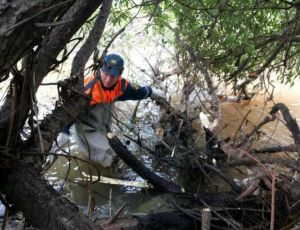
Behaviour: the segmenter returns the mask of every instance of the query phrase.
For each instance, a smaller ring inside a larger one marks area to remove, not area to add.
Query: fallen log
[[[163,178],[159,176],[154,173],[149,169],[143,165],[140,161],[138,161],[136,157],[132,155],[132,154],[113,133],[108,133],[107,136],[109,143],[118,156],[131,168],[139,175],[144,179],[146,180],[156,188],[161,190],[171,192],[180,193],[182,192],[182,188],[178,185]]]

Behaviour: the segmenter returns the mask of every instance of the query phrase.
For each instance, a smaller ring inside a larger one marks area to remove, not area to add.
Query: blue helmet
[[[113,54],[108,54],[104,56],[103,61],[103,65],[101,68],[102,71],[115,77],[117,77],[121,75],[124,68],[124,61],[122,57],[120,55],[111,53]]]

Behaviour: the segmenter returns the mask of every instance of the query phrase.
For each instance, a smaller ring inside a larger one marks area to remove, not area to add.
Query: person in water
[[[58,136],[57,141],[52,150],[53,153],[65,145],[69,141],[70,127],[74,125],[75,140],[80,150],[84,155],[87,158],[104,167],[110,166],[115,159],[116,155],[110,146],[106,137],[107,132],[109,131],[111,126],[112,114],[115,101],[136,100],[142,100],[150,97],[153,100],[160,102],[166,100],[163,91],[147,86],[134,86],[124,78],[122,76],[124,68],[124,60],[120,55],[112,53],[103,57],[103,65],[96,70],[94,74],[85,77],[84,82],[85,94],[89,95],[91,98],[88,108],[81,112],[74,123],[67,125]]]

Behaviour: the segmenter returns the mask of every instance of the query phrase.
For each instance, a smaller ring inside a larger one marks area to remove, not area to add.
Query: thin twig
[[[35,85],[35,71],[33,71],[32,85],[31,83],[30,88],[30,93],[31,99],[32,109],[37,119],[37,126],[38,136],[39,138],[41,151],[44,152],[44,145],[43,138],[41,133],[40,126],[38,118],[38,109],[36,96]]]
[[[7,134],[6,145],[4,146],[8,147],[11,139],[11,135],[14,122],[14,120],[16,109],[16,86],[14,83],[12,86],[12,99],[11,110],[9,123],[8,128],[8,132]]]
[[[250,109],[244,117],[243,117],[242,121],[239,126],[235,134],[233,141],[233,143],[235,143],[238,131],[242,129],[241,128],[244,122],[247,118],[251,111]]]
[[[274,121],[276,117],[274,116],[267,116],[256,126],[255,126],[251,132],[245,136],[246,137],[235,146],[240,147],[249,139],[249,138],[263,126],[271,121]]]
[[[124,209],[126,204],[126,203],[125,201],[122,205],[112,217],[111,215],[111,218],[106,221],[102,226],[107,226],[113,223],[120,215]]]
[[[188,216],[200,222],[201,222],[201,216],[195,215],[194,211],[193,213],[189,210],[184,208],[179,205],[173,200],[171,200],[171,203],[179,210]]]
[[[6,230],[6,227],[9,221],[9,210],[6,206],[5,208],[4,217],[3,219],[2,228],[0,229],[5,230]]]
[[[33,156],[42,155],[46,156],[51,155],[61,156],[67,158],[71,158],[75,160],[79,160],[80,161],[91,165],[96,169],[97,173],[97,178],[96,180],[92,182],[92,184],[97,183],[99,180],[100,182],[100,172],[97,165],[92,161],[91,161],[74,156],[69,156],[65,154],[55,153],[50,153],[52,152],[47,153],[39,152],[31,153],[33,152],[21,152],[18,154],[21,154],[23,158],[24,157],[29,157]],[[65,151],[61,149],[64,153]]]
[[[68,169],[64,179],[64,181],[61,185],[60,190],[61,192],[69,176],[69,174],[71,170],[71,162],[70,153],[70,149],[69,147],[68,157],[69,155],[68,160]]]
[[[112,190],[110,187],[109,198],[109,215],[111,218],[112,214]]]
[[[274,230],[275,216],[275,195],[276,191],[275,187],[276,179],[276,169],[274,169],[272,175],[272,193],[271,210],[271,217],[270,230]]]

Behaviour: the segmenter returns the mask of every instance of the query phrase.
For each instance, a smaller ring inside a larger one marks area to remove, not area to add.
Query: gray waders
[[[111,126],[111,121],[112,117],[111,114],[114,108],[113,102],[112,104],[95,105],[87,110],[82,112],[77,118],[74,124],[74,134],[76,142],[81,153],[88,159],[104,167],[110,166],[114,160],[116,156],[115,152],[111,148],[106,137],[107,132]]]

